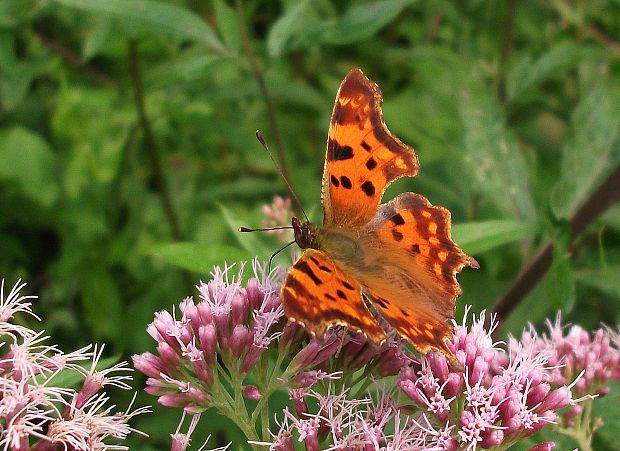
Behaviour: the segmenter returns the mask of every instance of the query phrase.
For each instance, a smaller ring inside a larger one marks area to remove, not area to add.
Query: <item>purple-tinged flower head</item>
[[[106,369],[97,369],[104,348],[90,345],[66,354],[56,346],[47,344],[48,337],[42,332],[37,333],[22,326],[14,326],[9,322],[17,312],[26,313],[40,319],[32,313],[30,300],[36,296],[21,296],[19,292],[26,285],[18,282],[4,299],[4,280],[0,284],[0,335],[4,344],[4,352],[0,358],[0,422],[3,426],[0,436],[0,448],[15,450],[30,449],[40,451],[62,449],[128,449],[118,443],[125,439],[129,433],[136,432],[127,423],[134,416],[148,412],[148,407],[131,411],[131,404],[126,413],[110,414],[109,397],[101,391],[104,386],[112,386],[123,389],[129,389],[127,382],[132,378],[125,373],[130,371],[125,361]],[[65,375],[74,374],[83,379],[82,387],[79,392],[63,386],[56,386],[56,378],[61,372]],[[90,369],[86,369],[83,364],[90,361]]]
[[[620,344],[614,331],[608,328],[602,328],[590,333],[586,331],[577,325],[563,327],[559,313],[553,323],[548,319],[546,323],[548,332],[542,335],[536,346],[536,352],[545,352],[548,356],[548,364],[551,368],[549,372],[550,382],[556,385],[568,384],[577,379],[572,388],[573,397],[597,394],[598,390],[610,379],[620,379]]]
[[[214,269],[211,280],[198,286],[200,300],[196,305],[191,298],[185,298],[178,307],[181,318],[177,320],[178,315],[165,312],[156,313],[154,322],[147,329],[157,343],[157,355],[146,353],[134,357],[134,364],[138,370],[149,376],[147,383],[151,388],[148,392],[161,394],[160,402],[186,409],[200,411],[208,406],[208,396],[191,396],[191,393],[201,394],[209,392],[213,384],[218,382],[214,373],[218,354],[223,358],[226,365],[244,373],[249,372],[272,342],[280,336],[283,311],[277,295],[279,287],[274,280],[279,274],[267,275],[263,267],[255,261],[253,265],[254,276],[248,283],[247,287],[242,287],[243,264],[236,275],[232,274],[232,266]],[[171,392],[175,385],[179,392]]]
[[[466,326],[466,320],[455,328],[454,341],[449,346],[463,366],[464,371],[450,366],[443,354],[432,351],[420,358],[414,360],[410,366],[402,369],[399,374],[398,385],[432,423],[446,424],[451,449],[490,448],[509,445],[535,433],[542,428],[557,421],[559,412],[566,407],[574,404],[570,386],[565,385],[570,379],[562,379],[559,384],[553,382],[552,374],[557,368],[549,364],[554,352],[546,346],[544,338],[539,337],[531,327],[523,335],[521,340],[510,339],[506,348],[493,341],[491,334],[498,324],[492,316],[489,327],[485,325],[486,319],[484,311],[478,318],[474,317],[471,326]]]

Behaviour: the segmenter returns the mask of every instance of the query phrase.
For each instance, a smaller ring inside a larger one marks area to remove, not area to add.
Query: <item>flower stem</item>
[[[561,427],[557,428],[557,431],[565,435],[573,438],[577,442],[579,451],[592,451],[592,447],[591,444],[594,431],[598,428],[597,422],[592,423],[592,400],[588,400],[583,402],[583,409],[582,413],[574,418],[574,423],[572,427]]]

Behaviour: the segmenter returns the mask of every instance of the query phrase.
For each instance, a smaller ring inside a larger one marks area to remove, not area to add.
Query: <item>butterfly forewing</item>
[[[381,111],[382,96],[378,86],[367,78],[360,69],[352,69],[345,78],[337,94],[329,130],[323,181],[322,196],[325,225],[339,225],[352,227],[365,224],[374,216],[386,187],[393,181],[403,176],[416,176],[419,170],[419,164],[415,151],[390,133],[384,123]]]

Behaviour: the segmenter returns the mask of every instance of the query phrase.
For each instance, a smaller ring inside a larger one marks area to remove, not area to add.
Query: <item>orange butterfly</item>
[[[452,356],[445,342],[453,334],[449,321],[455,315],[455,301],[461,291],[455,276],[465,266],[478,267],[476,261],[460,250],[450,237],[450,212],[443,207],[433,206],[423,196],[410,192],[401,194],[389,202],[380,205],[382,195],[389,184],[400,177],[415,177],[419,171],[418,158],[413,148],[403,143],[386,128],[381,111],[382,96],[379,87],[367,78],[360,69],[353,69],[346,76],[337,94],[330,124],[322,185],[323,226],[292,218],[296,244],[305,250],[287,274],[280,293],[285,312],[290,319],[300,323],[312,334],[322,336],[331,325],[341,325],[363,332],[371,342],[380,343],[386,339],[386,333],[371,313],[367,303],[377,311],[401,336],[405,338],[422,354],[433,348]]]

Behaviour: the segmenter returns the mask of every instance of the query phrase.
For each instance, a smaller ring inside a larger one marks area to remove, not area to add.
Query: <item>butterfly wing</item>
[[[323,335],[330,325],[345,325],[352,329],[363,332],[373,342],[381,342],[386,338],[386,334],[373,317],[362,299],[360,285],[348,272],[322,252],[308,248],[290,269],[281,288],[280,297],[287,317],[301,323],[307,331],[319,337]]]
[[[444,341],[452,336],[452,328],[448,321],[454,317],[456,298],[462,293],[455,276],[465,266],[478,267],[477,262],[462,251],[450,238],[450,212],[444,208],[431,205],[427,199],[415,193],[403,193],[379,208],[376,215],[368,224],[362,242],[369,259],[364,263],[368,270],[359,272],[359,279],[365,292],[387,322],[402,336],[408,339],[420,353],[425,353],[432,348],[451,354]]]
[[[325,225],[344,225],[351,227],[365,225],[375,214],[383,193],[391,182],[403,176],[416,176],[419,170],[418,158],[413,148],[403,143],[388,130],[383,120],[381,109],[382,97],[379,87],[367,78],[360,69],[352,69],[341,84],[337,95],[329,129],[322,190],[322,198]]]

